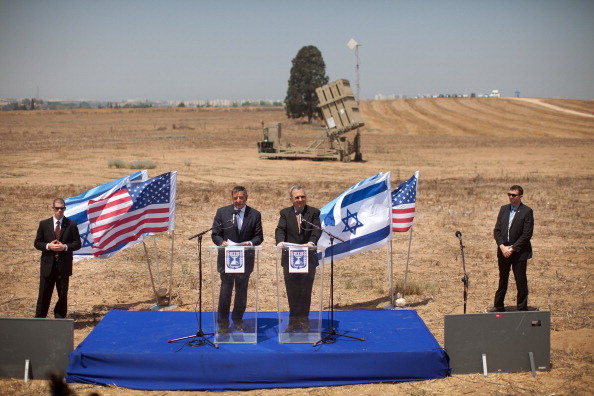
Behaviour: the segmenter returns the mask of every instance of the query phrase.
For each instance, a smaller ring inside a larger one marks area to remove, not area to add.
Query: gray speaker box
[[[515,312],[444,315],[444,346],[450,359],[450,366],[453,374],[483,373],[490,372],[510,372],[531,371],[534,375],[536,370],[550,370],[550,311],[521,311]]]
[[[69,361],[68,354],[72,352],[74,343],[73,336],[73,319],[36,319],[14,318],[0,318],[0,378],[47,379],[51,371],[56,371],[65,374]]]

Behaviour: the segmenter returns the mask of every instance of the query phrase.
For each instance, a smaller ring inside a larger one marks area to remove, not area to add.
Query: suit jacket
[[[306,244],[310,242],[316,245],[321,235],[321,230],[310,225],[304,222],[301,227],[301,232],[299,232],[296,215],[293,206],[280,210],[280,218],[275,233],[276,244],[282,242],[286,242],[300,244]],[[306,205],[302,213],[302,218],[319,227],[321,226],[320,219],[320,210]],[[315,250],[311,250],[309,256],[310,263],[317,267],[317,254]],[[283,252],[283,265],[286,265],[285,260],[286,252]]]
[[[510,259],[520,261],[524,261],[532,258],[532,248],[530,240],[533,234],[534,224],[533,209],[521,203],[512,221],[511,227],[509,229],[509,241],[507,235],[511,205],[503,205],[500,209],[496,224],[494,230],[494,237],[498,247],[497,252],[498,258],[503,259],[503,254],[499,248],[500,244],[512,245],[514,251]]]
[[[260,212],[246,205],[241,229],[238,233],[237,225],[232,223],[233,215],[236,208],[232,205],[228,205],[217,210],[213,223],[213,229],[211,234],[211,238],[215,245],[221,246],[224,241],[229,240],[239,243],[249,241],[254,246],[261,245],[264,239]],[[246,273],[252,273],[254,265],[254,251],[251,249],[247,249],[245,256]],[[224,268],[224,256],[221,248],[220,249],[217,262],[217,271],[222,272]]]
[[[65,217],[62,218],[59,241],[67,246],[67,251],[58,252],[58,269],[61,276],[71,276],[72,272],[73,252],[81,248],[81,240],[76,222]],[[54,217],[40,221],[34,244],[35,248],[42,251],[40,262],[40,275],[46,277],[50,275],[56,253],[46,249],[47,244],[51,242],[55,239],[54,228]]]

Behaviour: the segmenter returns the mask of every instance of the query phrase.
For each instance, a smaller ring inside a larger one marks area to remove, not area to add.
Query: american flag
[[[176,181],[177,172],[169,172],[140,183],[133,184],[116,191],[103,199],[89,202],[87,213],[94,242],[93,247],[93,257],[108,257],[116,253],[129,243],[136,240],[146,233],[162,232],[174,228],[175,213]]]
[[[416,171],[414,175],[408,180],[400,184],[396,189],[392,191],[392,232],[406,232],[412,227],[414,219],[415,213],[416,198],[417,184],[419,171]]]

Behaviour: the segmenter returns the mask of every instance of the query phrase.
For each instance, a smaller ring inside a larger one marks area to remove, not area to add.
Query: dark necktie
[[[55,239],[58,240],[59,240],[60,234],[60,221],[58,221],[56,222],[55,233]]]

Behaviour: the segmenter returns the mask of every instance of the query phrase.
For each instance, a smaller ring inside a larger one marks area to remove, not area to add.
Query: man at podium
[[[306,204],[307,198],[304,188],[297,185],[290,188],[289,197],[292,206],[281,210],[277,227],[275,231],[275,238],[277,246],[285,246],[286,243],[315,247],[321,235],[320,211]],[[283,271],[289,307],[289,325],[284,331],[288,332],[299,330],[309,333],[309,318],[312,290],[315,277],[316,268],[318,264],[317,253],[316,249],[310,249],[308,256],[308,268],[306,273],[294,273],[290,272],[288,249],[283,249],[281,263]],[[317,227],[311,226],[310,223]]]
[[[237,186],[232,189],[232,204],[218,209],[215,215],[211,237],[215,245],[224,247],[233,245],[250,246],[259,246],[263,241],[263,232],[260,212],[246,205],[248,197],[248,190],[242,186]],[[254,268],[254,259],[255,255],[253,249],[247,249],[245,253],[245,271],[241,273],[225,273],[225,259],[223,249],[219,249],[217,261],[217,271],[219,272],[221,281],[218,305],[218,313],[217,320],[220,333],[224,334],[229,331],[229,321],[230,307],[233,290],[235,286],[235,296],[233,309],[231,316],[235,330],[244,331],[243,316],[246,309],[249,278]]]

